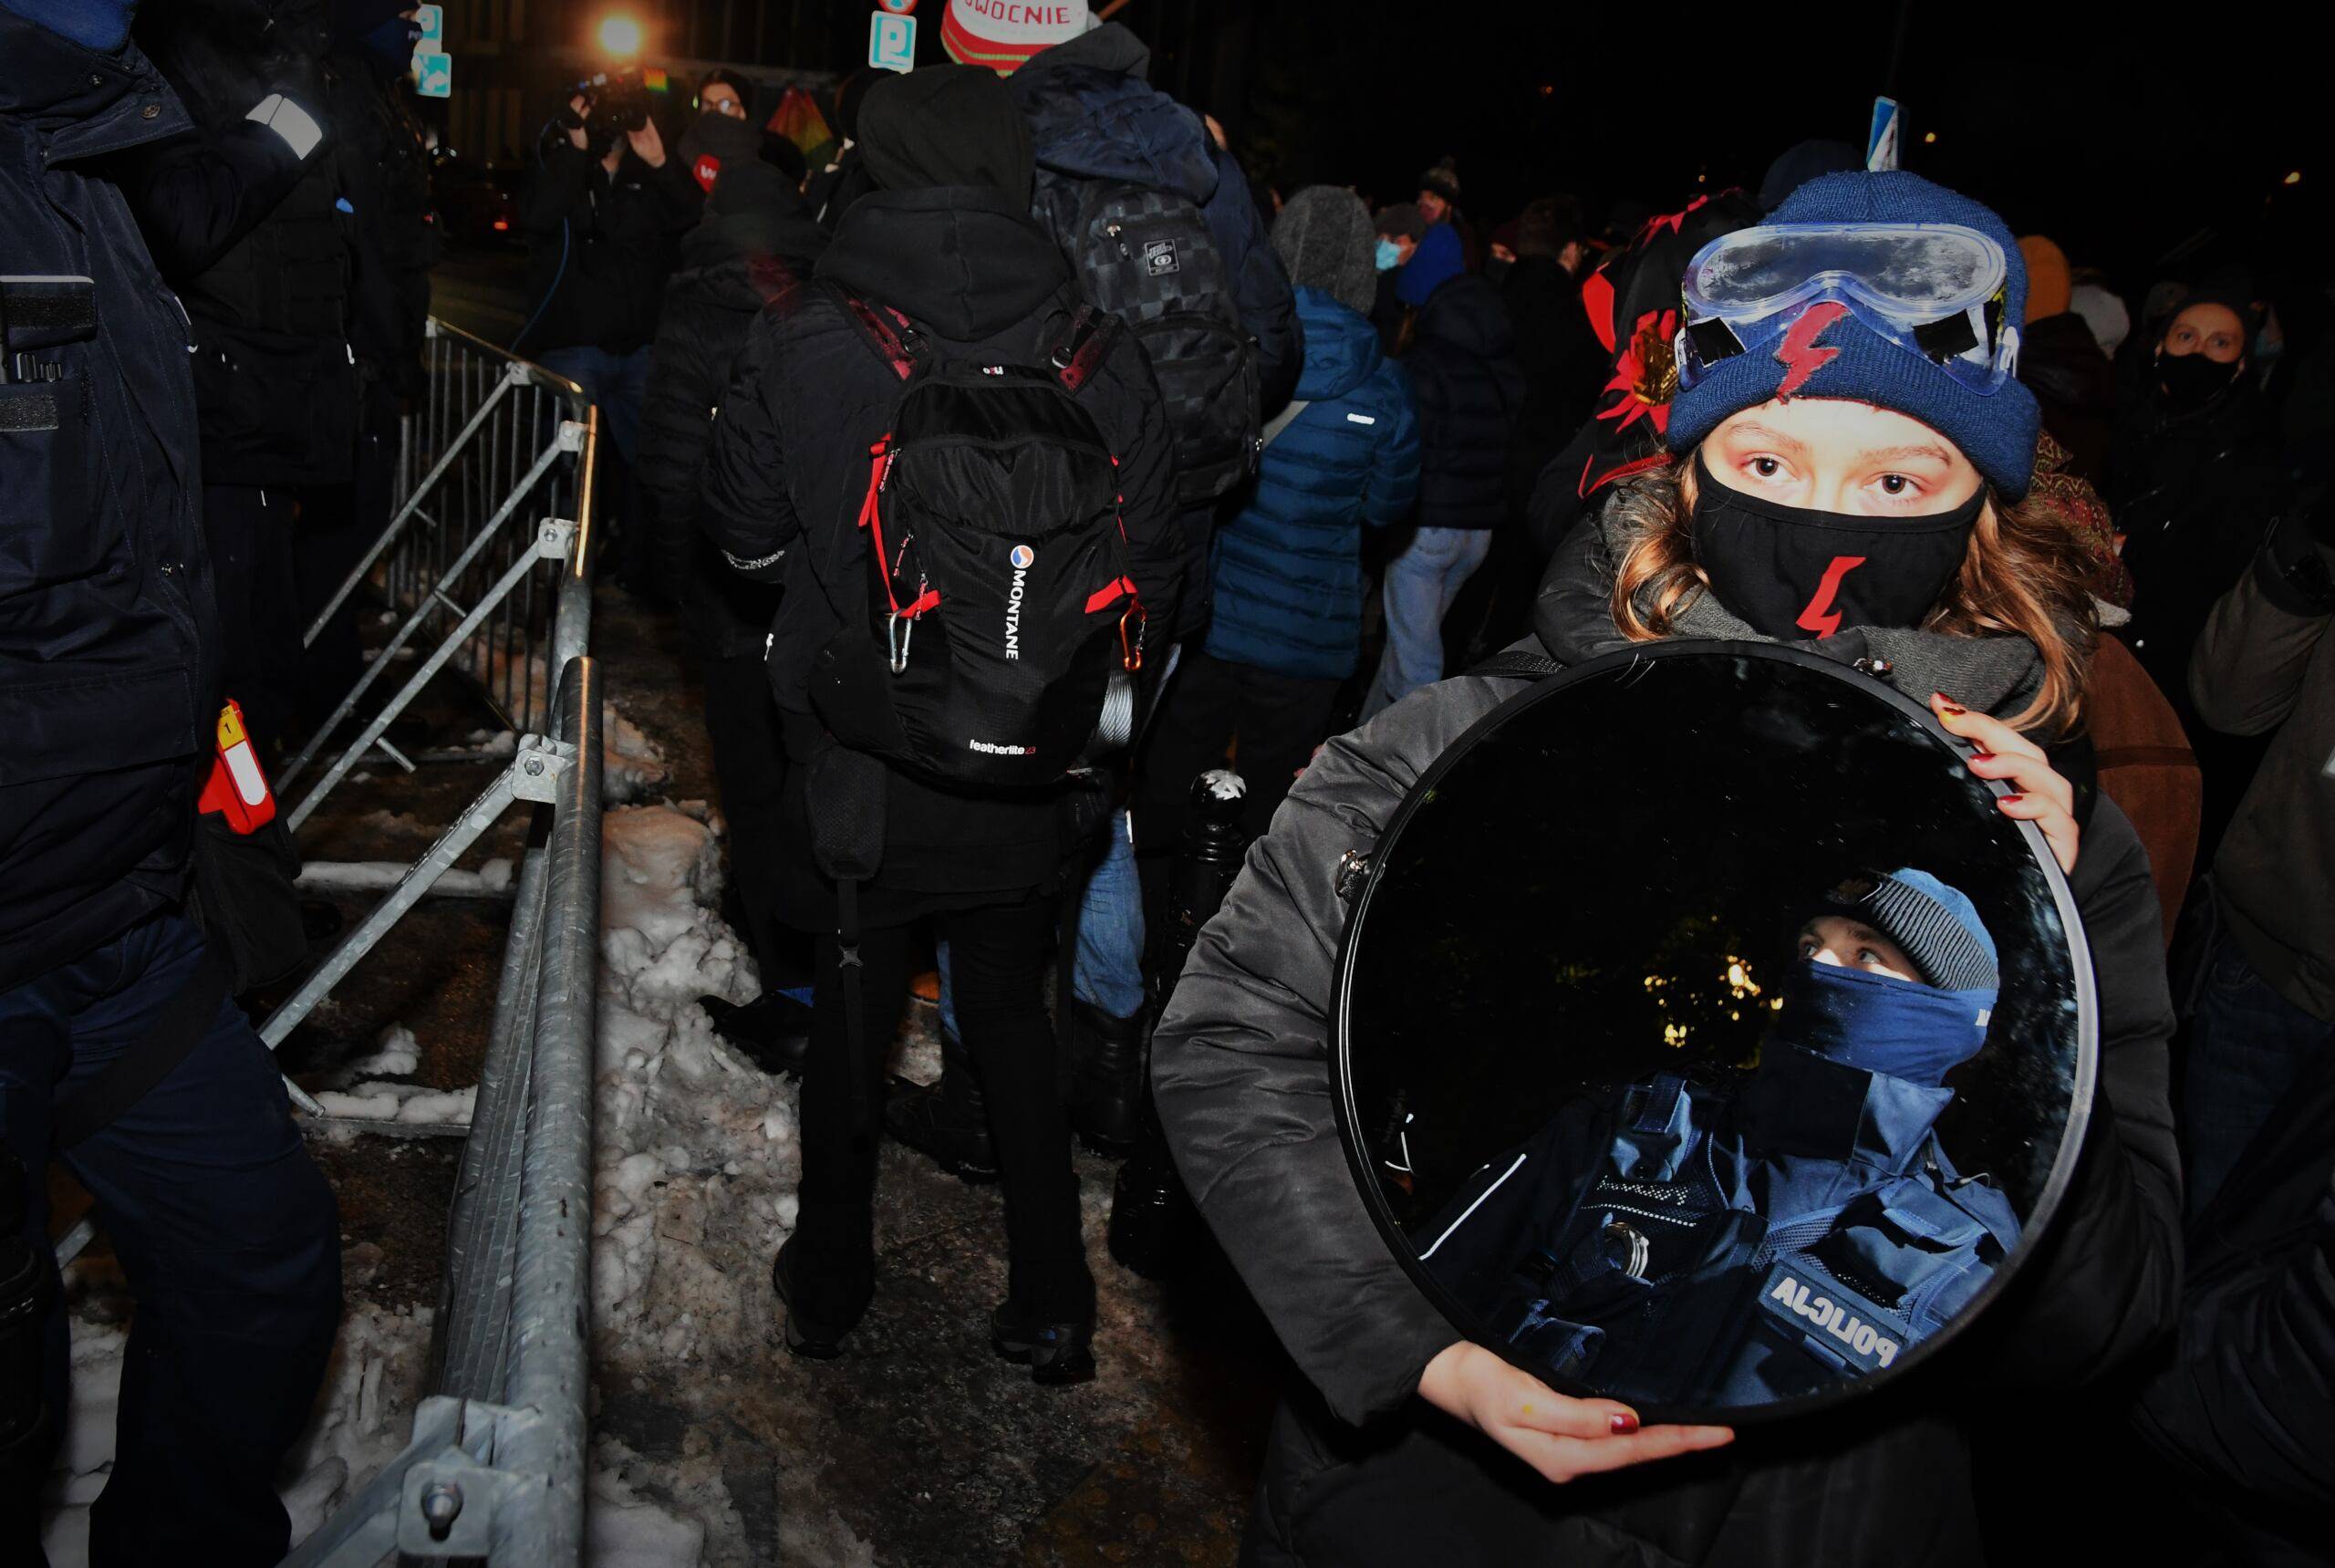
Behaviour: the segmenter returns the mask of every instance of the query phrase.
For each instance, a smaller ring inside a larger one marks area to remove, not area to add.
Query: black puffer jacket
[[[829,236],[801,212],[711,213],[682,244],[682,267],[669,286],[643,400],[638,472],[650,504],[663,586],[675,597],[692,640],[706,657],[732,658],[761,649],[781,600],[778,589],[734,572],[699,526],[701,479],[716,423],[755,317],[766,306],[805,278]]]
[[[1477,275],[1463,274],[1437,287],[1417,317],[1412,348],[1402,361],[1413,379],[1420,422],[1422,452],[1417,521],[1424,526],[1488,530],[1508,518],[1507,464],[1524,400],[1525,377],[1516,353],[1514,328],[1497,286]]]
[[[1362,1205],[1334,1124],[1326,1056],[1333,975],[1346,911],[1336,894],[1341,857],[1371,849],[1410,785],[1477,720],[1519,689],[1515,682],[1465,676],[1424,690],[1329,747],[1307,770],[1194,950],[1155,1040],[1155,1088],[1180,1173],[1310,1386],[1276,1420],[1250,1561],[1365,1568],[1369,1564],[1769,1565],[1963,1564],[1980,1561],[1969,1446],[1981,1430],[2015,1437],[2014,1411],[2050,1407],[2050,1389],[2091,1383],[2133,1355],[2171,1320],[2178,1279],[2178,1168],[2167,1099],[2168,1005],[2155,898],[2140,841],[2111,802],[2097,803],[2071,881],[2097,973],[2101,1031],[2100,1103],[2065,1210],[2008,1295],[1935,1366],[1831,1419],[1743,1432],[1728,1449],[1557,1488],[1413,1397],[1425,1364],[1458,1337],[1389,1254]],[[1583,528],[1552,567],[1539,618],[1540,641],[1559,661],[1574,662],[1622,643],[1605,611],[1603,542]],[[2013,707],[2034,658],[2007,659],[1988,645],[1930,637],[1927,667],[1964,700],[1999,711]],[[1847,659],[1865,643],[1847,631],[1813,648]]]
[[[2249,378],[2242,378],[2200,410],[2176,414],[2164,411],[2151,372],[2140,397],[2128,399],[2117,429],[2106,494],[2116,526],[2127,537],[2122,558],[2135,583],[2132,620],[2122,634],[2191,727],[2193,742],[2202,737],[2186,693],[2189,655],[2215,603],[2240,579],[2288,497],[2277,430]]]
[[[785,590],[768,666],[793,762],[805,764],[825,742],[806,693],[814,659],[867,593],[864,536],[856,526],[872,445],[887,431],[900,382],[825,287],[804,287],[758,317],[717,427],[706,472],[704,528],[739,567]],[[906,313],[940,358],[1038,365],[1064,339],[1078,299],[1064,260],[1014,195],[995,187],[940,186],[869,194],[853,204],[815,269],[818,281]],[[1059,872],[1067,846],[1064,815],[1053,795],[1009,798],[939,789],[893,769],[887,782],[884,864],[865,917],[870,924],[890,923],[948,900],[984,901],[1043,886]],[[1139,594],[1154,625],[1173,624],[1185,549],[1173,509],[1172,452],[1165,435],[1156,380],[1139,346],[1123,336],[1080,397],[1118,460],[1130,562]],[[794,865],[795,919],[808,929],[829,926],[822,884],[807,874],[807,853]],[[808,821],[799,794],[787,806],[799,842],[807,846]],[[789,789],[800,792],[806,767],[789,768]]]
[[[101,943],[181,896],[198,761],[215,712],[210,576],[195,510],[201,471],[185,317],[151,262],[122,191],[106,177],[121,153],[188,130],[189,119],[170,88],[133,45],[101,56],[0,8],[0,270],[20,277],[88,278],[97,329],[38,330],[33,300],[10,285],[8,345],[47,369],[41,379],[0,387],[0,726],[10,739],[0,750],[0,992]]]

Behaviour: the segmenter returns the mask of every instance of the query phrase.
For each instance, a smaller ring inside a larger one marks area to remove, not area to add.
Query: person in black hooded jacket
[[[1092,1376],[1093,1283],[1080,1235],[1078,1194],[1041,985],[1074,834],[1062,789],[1011,796],[945,786],[839,748],[811,709],[810,680],[820,651],[866,604],[867,572],[856,523],[868,486],[868,452],[889,431],[900,383],[838,294],[903,314],[938,358],[985,364],[1041,365],[1065,341],[1080,300],[1062,254],[1030,218],[1030,130],[992,72],[950,66],[877,82],[861,108],[859,151],[877,190],[851,205],[815,270],[815,284],[759,317],[719,421],[707,473],[705,527],[738,569],[784,588],[767,661],[788,754],[785,876],[790,911],[818,939],[815,1013],[803,1095],[804,1170],[799,1223],[773,1266],[792,1350],[832,1356],[873,1293],[874,1118],[882,1052],[855,1053],[849,1003],[856,986],[869,1038],[888,1039],[908,992],[911,924],[931,915],[951,946],[958,1024],[981,1079],[1002,1170],[1011,1267],[1010,1294],[991,1320],[1000,1353],[1031,1360],[1041,1382]],[[1157,385],[1138,344],[1116,336],[1079,397],[1117,461],[1128,561],[1140,600],[1155,624],[1172,624],[1184,562]],[[837,890],[813,860],[813,813],[829,819],[871,794],[882,799],[880,862],[856,895],[860,931],[848,980]]]
[[[783,171],[759,156],[760,131],[749,121],[708,112],[685,141],[684,161],[696,166],[690,146],[720,160],[704,218],[681,244],[681,267],[668,286],[643,402],[638,477],[648,504],[662,590],[676,604],[700,659],[706,685],[706,718],[722,807],[730,827],[732,871],[764,996],[737,1014],[714,1010],[724,1036],[763,1057],[778,1039],[800,1039],[784,1022],[796,1015],[777,992],[808,981],[801,943],[779,914],[775,873],[784,841],[779,808],[784,756],[762,655],[782,602],[779,589],[733,572],[699,526],[700,484],[721,407],[756,317],[806,278],[828,239]]]

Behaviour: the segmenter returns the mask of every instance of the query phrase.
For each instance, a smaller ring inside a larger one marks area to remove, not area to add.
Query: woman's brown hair
[[[1989,488],[1958,575],[1921,626],[1923,630],[1966,639],[2008,634],[2025,637],[2042,656],[2042,683],[2027,707],[2007,721],[2021,732],[2036,732],[2046,743],[2074,732],[2081,719],[2083,673],[2098,625],[2092,593],[2102,565],[2083,535],[2038,495],[2008,504]],[[1676,617],[1709,587],[1706,575],[1695,562],[1687,525],[1696,484],[1691,459],[1682,458],[1634,477],[1620,487],[1604,514],[1618,557],[1610,601],[1614,624],[1633,641],[1655,640],[1673,634]]]

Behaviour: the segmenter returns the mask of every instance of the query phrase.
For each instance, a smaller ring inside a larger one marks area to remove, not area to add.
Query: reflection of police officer
[[[1836,888],[1806,922],[1759,1066],[1736,1085],[1693,1085],[1674,1072],[1570,1106],[1529,1143],[1494,1160],[1417,1237],[1426,1263],[1503,1339],[1559,1374],[1624,1397],[1671,1403],[1747,1404],[1790,1397],[1888,1367],[1972,1300],[2018,1237],[2018,1217],[1984,1177],[1959,1177],[1935,1137],[1934,1124],[1954,1097],[1943,1076],[1980,1049],[1998,987],[1994,943],[1967,898],[1926,873],[1908,868]]]

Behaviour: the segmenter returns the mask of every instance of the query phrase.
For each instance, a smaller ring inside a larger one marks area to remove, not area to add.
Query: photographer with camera
[[[110,1479],[91,1510],[91,1563],[270,1564],[282,1558],[291,1530],[273,1474],[308,1415],[334,1337],[339,1302],[339,1233],[333,1195],[306,1151],[271,1054],[227,994],[224,967],[186,912],[197,793],[220,710],[211,576],[197,510],[202,469],[187,317],[156,270],[120,185],[124,154],[187,132],[190,115],[134,43],[126,0],[0,0],[0,233],[8,238],[0,309],[0,696],[10,741],[0,755],[0,1141],[23,1180],[0,1179],[13,1243],[0,1251],[0,1563],[39,1563],[38,1486],[68,1389],[68,1326],[53,1283],[45,1166],[59,1159],[88,1192],[135,1295]]]
[[[581,85],[540,139],[538,171],[520,206],[521,225],[530,247],[529,317],[511,348],[579,385],[601,410],[603,427],[628,468],[636,459],[641,405],[665,283],[679,263],[679,241],[699,220],[703,193],[678,159],[669,156],[637,71],[600,77]]]

